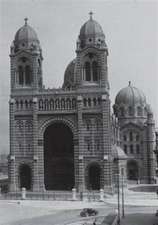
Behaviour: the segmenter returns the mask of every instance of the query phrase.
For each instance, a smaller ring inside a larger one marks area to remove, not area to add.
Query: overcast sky
[[[25,17],[29,18],[28,22],[36,31],[42,47],[44,60],[43,65],[43,76],[45,87],[57,87],[62,86],[65,69],[67,65],[75,56],[76,41],[81,27],[89,18],[88,12],[92,10],[94,13],[94,19],[99,22],[102,27],[106,37],[106,42],[109,49],[108,65],[109,69],[109,78],[111,89],[110,93],[112,104],[117,93],[120,89],[128,85],[128,81],[132,81],[132,85],[140,89],[145,93],[148,103],[150,103],[158,126],[158,1],[128,0],[121,1],[119,0],[102,1],[96,0],[74,0],[72,1],[66,0],[0,0],[0,152],[9,152],[9,115],[8,106],[10,82],[10,65],[9,56],[10,46],[18,29],[23,26]]]

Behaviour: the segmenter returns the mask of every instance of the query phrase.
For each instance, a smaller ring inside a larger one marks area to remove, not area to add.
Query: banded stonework
[[[119,171],[123,171],[124,178],[126,175],[126,162],[127,158],[120,146],[121,142],[118,120],[111,112],[110,90],[108,76],[108,67],[107,63],[108,49],[105,40],[105,36],[101,27],[92,17],[81,27],[76,48],[76,58],[67,66],[64,76],[64,82],[62,88],[52,89],[46,89],[43,84],[42,69],[43,56],[39,40],[34,29],[25,22],[24,26],[17,31],[11,48],[10,58],[11,64],[11,83],[10,108],[10,148],[9,169],[10,191],[17,191],[24,187],[28,190],[37,192],[55,190],[71,190],[75,187],[78,191],[95,190],[103,189],[107,192],[112,192],[115,184],[115,176]],[[153,127],[151,119],[149,120],[148,138],[152,139],[150,133]],[[154,146],[150,143],[146,150],[152,159],[151,149]],[[152,174],[153,168],[151,168],[150,174]],[[149,164],[148,159],[145,164]]]

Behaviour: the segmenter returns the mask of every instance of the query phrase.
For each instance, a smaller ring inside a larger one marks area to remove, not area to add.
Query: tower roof
[[[25,24],[19,29],[18,30],[15,35],[14,42],[15,45],[18,49],[21,48],[35,47],[39,46],[39,40],[35,31],[29,24],[28,26],[28,20],[27,18],[23,19],[25,20]]]
[[[81,46],[82,48],[88,45],[96,45],[100,46],[104,44],[105,47],[105,36],[101,26],[98,22],[94,20],[92,16],[93,14],[94,13],[90,12],[90,17],[88,21],[83,24],[80,30],[79,39],[81,43]]]
[[[85,23],[84,24],[81,28],[80,31],[80,36],[79,34],[80,39],[83,39],[89,37],[94,37],[98,36],[98,37],[100,36],[105,37],[105,36],[102,29],[101,25],[96,21],[92,18],[92,14],[94,13],[90,12],[90,14],[89,12],[90,16],[89,20]]]

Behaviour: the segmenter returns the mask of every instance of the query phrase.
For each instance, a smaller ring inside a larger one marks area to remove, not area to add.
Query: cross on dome
[[[92,17],[94,13],[91,11],[89,12],[90,18],[90,20],[94,19]]]
[[[25,27],[27,24],[28,18],[26,18],[24,19],[25,23]]]

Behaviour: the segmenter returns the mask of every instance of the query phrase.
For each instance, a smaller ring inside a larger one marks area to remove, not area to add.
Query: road
[[[9,221],[8,223],[4,223],[3,225],[65,225],[71,223],[69,222],[74,222],[79,220],[81,219],[79,215],[79,214],[81,210],[77,209],[73,210],[70,210],[54,211],[50,214],[49,215],[37,216],[33,218],[27,219],[20,219],[13,222]],[[155,213],[156,209],[156,207],[140,207],[130,206],[126,206],[125,211],[126,214],[130,214],[125,218],[124,221],[123,225],[127,225],[127,219],[131,221],[131,223],[128,225],[137,225],[137,223],[132,223],[133,220],[134,221],[140,221],[140,215],[137,215],[137,213],[144,213],[143,217],[145,222],[143,223],[138,223],[138,225],[154,225],[149,223],[149,219],[150,215],[148,215],[148,221],[144,215]],[[114,206],[106,204],[105,207],[97,208],[98,212],[99,210],[99,215],[106,215],[116,209]]]

